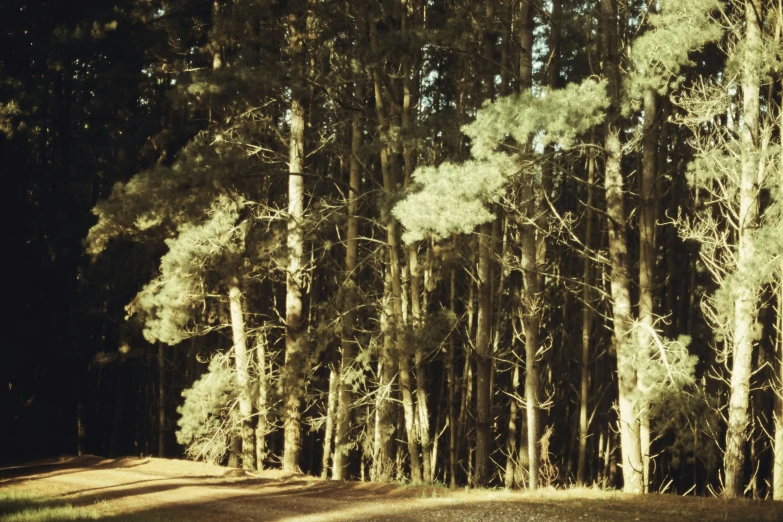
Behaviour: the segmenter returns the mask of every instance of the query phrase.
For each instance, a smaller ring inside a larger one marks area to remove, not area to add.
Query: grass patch
[[[0,520],[7,522],[53,522],[66,521],[97,520],[102,516],[100,510],[92,507],[75,507],[65,502],[23,491],[0,491]]]
[[[115,514],[111,513],[108,503],[104,502],[91,506],[74,506],[66,501],[22,490],[0,490],[0,522],[57,522],[99,520],[109,520],[113,522],[170,522],[173,518],[161,514],[145,512],[136,514],[132,513]]]

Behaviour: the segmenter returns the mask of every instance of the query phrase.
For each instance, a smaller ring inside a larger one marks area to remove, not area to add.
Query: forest
[[[253,470],[274,468],[334,479],[488,488],[598,487],[640,494],[657,492],[783,500],[783,5],[780,0],[88,0],[2,0],[0,9],[0,173],[15,186],[9,195],[9,292],[7,337],[0,355],[0,463],[64,454],[185,458]]]

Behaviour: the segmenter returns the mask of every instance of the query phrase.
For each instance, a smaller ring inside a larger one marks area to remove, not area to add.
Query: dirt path
[[[783,503],[740,501],[727,502],[718,499],[686,498],[665,495],[629,496],[618,493],[588,490],[544,491],[533,493],[514,493],[501,491],[451,492],[441,488],[401,487],[387,484],[334,482],[270,471],[246,475],[241,471],[185,461],[157,459],[123,459],[107,460],[94,457],[81,457],[39,462],[23,466],[0,468],[0,489],[13,488],[60,499],[77,506],[100,504],[108,515],[105,519],[128,514],[150,514],[165,520],[200,521],[267,521],[290,522],[375,521],[544,521],[620,521],[663,522],[668,520],[731,521],[756,521],[775,522],[783,520]]]

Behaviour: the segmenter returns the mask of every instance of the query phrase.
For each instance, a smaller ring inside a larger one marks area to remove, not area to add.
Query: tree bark
[[[416,104],[415,95],[412,84],[412,49],[405,49],[402,57],[403,79],[403,97],[401,119],[403,138],[404,185],[409,187],[416,162],[416,147],[413,139],[415,127],[412,115],[413,108]],[[423,347],[418,343],[413,347],[414,353],[416,384],[416,419],[422,455],[421,462],[422,481],[431,482],[430,456],[431,442],[426,387],[426,372],[424,361]],[[410,244],[407,249],[410,280],[410,295],[412,327],[416,329],[423,327],[423,319],[421,302],[422,294],[421,276],[418,264],[418,254],[416,244]],[[403,41],[407,43],[409,22],[408,15],[413,9],[411,0],[400,0],[401,24],[400,34]]]
[[[579,443],[577,473],[577,485],[581,487],[585,486],[587,444],[589,426],[588,421],[589,370],[590,350],[590,343],[592,324],[592,302],[591,293],[592,277],[592,264],[590,260],[590,250],[592,241],[594,193],[593,186],[595,182],[595,158],[591,157],[588,161],[587,190],[587,202],[585,216],[586,220],[583,258],[582,321],[582,336],[580,374],[579,432]]]
[[[270,429],[270,424],[268,416],[269,404],[269,378],[267,372],[267,340],[265,334],[261,333],[257,338],[256,353],[256,361],[258,368],[258,379],[257,420],[255,436],[256,440],[256,468],[263,471],[265,461],[267,457],[267,450],[266,437]]]
[[[519,407],[518,400],[514,396],[510,397],[509,416],[506,447],[507,453],[507,461],[505,473],[505,487],[510,489],[516,485],[517,451],[518,428],[519,414]],[[512,375],[512,396],[516,394],[519,387],[519,364],[515,361],[513,366]]]
[[[351,156],[349,164],[349,187],[347,207],[348,218],[346,228],[346,248],[344,264],[345,272],[345,281],[343,287],[343,313],[341,339],[341,356],[338,404],[336,418],[336,430],[332,479],[343,481],[350,448],[350,422],[353,397],[352,391],[355,351],[355,342],[352,338],[356,316],[355,308],[357,303],[356,290],[356,273],[358,258],[358,221],[357,217],[361,178],[361,164],[359,158],[362,142],[363,125],[360,112],[356,111],[353,116],[351,136]],[[363,85],[358,76],[354,81],[354,99],[361,104],[364,97]]]
[[[476,410],[477,414],[476,427],[475,483],[477,487],[485,486],[489,478],[489,464],[490,448],[492,440],[491,433],[491,424],[492,416],[490,404],[490,379],[492,360],[490,351],[491,307],[491,256],[492,252],[491,241],[492,226],[490,222],[480,227],[478,243],[478,309],[475,356],[476,362]]]
[[[238,280],[234,277],[230,283],[229,290],[229,303],[237,378],[239,402],[241,450],[241,462],[243,469],[255,469],[255,457],[254,436],[252,424],[252,418],[253,410],[251,398],[249,372],[248,373],[249,363],[247,348],[243,300]]]
[[[338,390],[338,373],[333,364],[330,365],[329,386],[327,402],[326,422],[324,434],[323,449],[322,454],[321,479],[327,479],[329,470],[329,464],[332,453],[332,441],[333,443]]]
[[[639,321],[643,328],[638,329],[639,347],[648,354],[652,352],[652,339],[650,333],[654,326],[653,294],[654,290],[654,276],[656,253],[655,249],[656,227],[656,203],[657,131],[656,127],[657,107],[657,94],[653,89],[647,89],[644,93],[643,108],[644,112],[642,153],[641,200],[639,219],[640,239],[639,284]],[[647,493],[649,488],[650,454],[650,426],[649,405],[642,403],[640,407],[640,439],[643,463],[644,492]]]
[[[760,22],[761,0],[745,0],[744,5],[745,11],[746,33],[742,71],[743,113],[743,123],[741,135],[742,156],[738,226],[737,270],[740,275],[734,294],[734,305],[731,386],[724,460],[725,482],[724,495],[729,498],[741,496],[744,476],[745,444],[747,437],[748,413],[753,345],[755,338],[754,329],[757,313],[757,291],[749,277],[742,277],[752,270],[755,253],[755,228],[758,218],[758,187],[759,99],[760,92],[759,71],[762,47]]]
[[[212,66],[213,70],[219,70],[223,65],[222,46],[213,42],[212,57]],[[220,0],[213,0],[212,5],[212,22],[214,26],[221,16],[222,10],[222,6]]]
[[[301,448],[301,417],[300,406],[304,390],[303,375],[305,354],[304,323],[302,315],[302,296],[304,257],[304,240],[302,226],[304,211],[304,184],[303,180],[305,112],[302,102],[302,88],[297,83],[292,89],[290,110],[291,120],[289,155],[288,210],[287,222],[286,315],[286,335],[284,373],[282,377],[284,399],[284,437],[283,470],[289,472],[297,472]],[[296,84],[303,75],[303,34],[297,10],[293,9],[289,16],[289,43]]]
[[[615,0],[601,0],[601,10],[603,30],[603,57],[611,104],[605,127],[605,187],[606,207],[609,226],[610,287],[611,291],[614,341],[617,355],[619,417],[621,436],[623,491],[636,494],[644,492],[640,434],[637,417],[638,407],[633,397],[637,382],[636,370],[630,362],[629,344],[632,324],[625,209],[624,202],[624,181],[622,173],[622,149],[620,138],[619,105],[620,101],[619,60],[617,33],[617,9]]]
[[[525,392],[528,464],[529,470],[529,488],[536,489],[538,485],[539,459],[538,442],[539,438],[538,401],[538,370],[536,359],[539,342],[540,319],[539,286],[541,279],[538,273],[539,253],[543,252],[543,240],[540,245],[537,237],[536,202],[541,187],[534,187],[534,176],[528,175],[522,190],[524,221],[521,226],[521,266],[523,274],[524,289],[522,295],[522,320],[525,338]],[[533,16],[532,4],[530,0],[520,0],[520,87],[523,91],[532,88]],[[532,143],[527,143],[527,149],[532,152]]]
[[[777,338],[776,355],[777,373],[773,378],[776,382],[774,388],[775,395],[774,410],[774,425],[775,431],[774,454],[773,483],[773,500],[783,500],[783,278],[779,278],[778,282],[777,309]]]
[[[402,267],[400,255],[399,223],[390,213],[382,217],[386,230],[386,238],[389,285],[390,316],[386,318],[388,322],[384,342],[389,351],[387,355],[392,356],[391,349],[395,352],[399,374],[399,380],[404,413],[412,475],[413,480],[421,480],[421,472],[417,439],[415,438],[413,398],[410,383],[410,372],[409,355],[399,341],[400,329],[403,325],[403,310]],[[374,88],[376,112],[383,144],[380,153],[381,167],[384,192],[389,196],[397,191],[398,174],[392,158],[390,128],[390,123],[383,94],[383,85],[380,68],[376,65],[373,69]],[[373,22],[369,20],[372,49],[377,52],[379,47],[378,36]]]
[[[159,340],[158,345],[157,361],[158,369],[158,448],[157,453],[159,458],[165,457],[165,431],[166,421],[165,398],[165,370],[164,343]]]
[[[449,336],[448,369],[447,374],[448,388],[449,441],[449,485],[452,489],[456,488],[457,451],[458,445],[457,415],[456,402],[457,398],[456,351],[454,332]],[[450,272],[449,309],[452,317],[456,318],[456,269],[452,268]],[[453,242],[456,247],[456,237]]]

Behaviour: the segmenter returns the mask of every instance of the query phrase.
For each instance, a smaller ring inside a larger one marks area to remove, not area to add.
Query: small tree
[[[240,434],[240,425],[235,421],[237,417],[237,399],[238,395],[236,373],[226,352],[213,355],[208,371],[189,388],[182,392],[185,401],[177,410],[181,418],[177,422],[179,429],[176,433],[177,441],[186,447],[186,455],[190,458],[216,464],[223,460],[231,445],[231,441]]]

